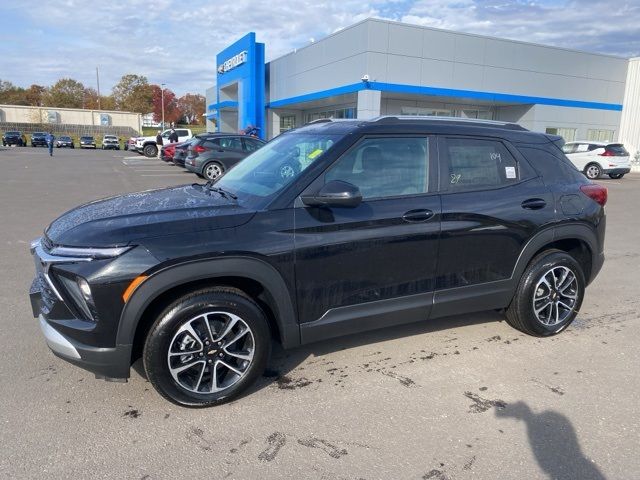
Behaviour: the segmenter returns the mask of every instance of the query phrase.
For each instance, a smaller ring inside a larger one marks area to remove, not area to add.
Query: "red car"
[[[180,144],[177,143],[172,143],[162,146],[161,151],[161,159],[165,161],[166,162],[172,162],[174,154],[175,154],[176,146]]]

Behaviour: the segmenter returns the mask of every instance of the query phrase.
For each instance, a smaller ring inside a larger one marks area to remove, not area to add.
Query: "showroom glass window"
[[[444,180],[448,185],[448,191],[459,191],[495,188],[517,183],[522,176],[518,163],[507,149],[502,142],[491,140],[446,138],[447,171],[445,170]]]
[[[576,137],[576,129],[570,128],[566,128],[548,127],[544,132],[548,134],[561,136],[566,142],[574,141]]]
[[[592,141],[612,142],[614,135],[614,130],[596,129],[587,129],[587,140]]]
[[[281,115],[280,118],[280,133],[282,133],[288,130],[290,130],[296,127],[296,115]]]
[[[325,182],[336,180],[345,181],[357,186],[365,199],[390,197],[428,193],[429,155],[429,139],[425,137],[398,137],[396,138],[369,138],[362,141],[350,150],[337,161],[325,175]]]

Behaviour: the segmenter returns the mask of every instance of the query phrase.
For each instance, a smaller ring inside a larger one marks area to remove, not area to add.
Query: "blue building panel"
[[[228,108],[238,108],[238,128],[243,129],[249,126],[257,127],[262,138],[266,137],[265,126],[265,47],[263,43],[257,43],[255,39],[255,33],[251,32],[238,40],[217,55],[217,81],[216,85],[217,93],[216,103],[209,106],[209,110],[215,110],[218,131],[220,127],[221,110]],[[233,100],[221,99],[221,89],[237,84],[238,98]]]

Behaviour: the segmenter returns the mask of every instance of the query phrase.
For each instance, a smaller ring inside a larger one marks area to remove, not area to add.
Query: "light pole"
[[[162,119],[162,129],[163,131],[165,127],[164,112],[164,89],[166,85],[167,84],[163,83],[161,85],[161,99]]]

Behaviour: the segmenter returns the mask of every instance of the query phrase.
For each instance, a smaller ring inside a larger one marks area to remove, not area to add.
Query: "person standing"
[[[163,139],[161,133],[162,133],[161,130],[158,130],[156,138],[157,152],[157,156],[160,160],[161,156],[161,151],[163,144]]]
[[[49,132],[46,137],[46,140],[50,156],[53,156],[53,150],[55,138],[53,134],[50,132]]]
[[[172,128],[170,134],[168,138],[171,143],[177,143],[179,138],[177,133],[175,129]]]

